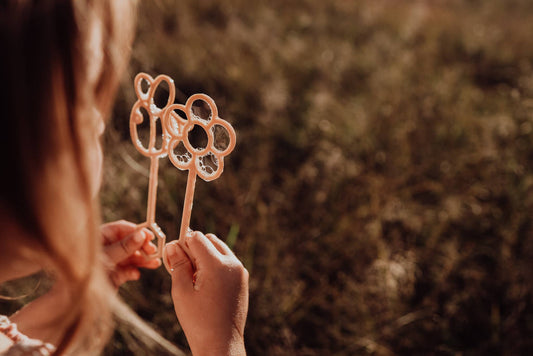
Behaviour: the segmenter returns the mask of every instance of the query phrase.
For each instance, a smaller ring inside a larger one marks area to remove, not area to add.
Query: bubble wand
[[[236,135],[232,126],[226,121],[218,117],[218,110],[213,99],[204,94],[194,94],[187,101],[185,105],[177,104],[170,105],[165,111],[163,115],[167,133],[170,137],[167,148],[169,159],[175,167],[181,170],[189,170],[181,222],[179,240],[183,239],[189,230],[196,180],[196,175],[206,181],[211,181],[222,175],[224,163],[223,158],[234,150],[236,139]],[[189,134],[197,125],[207,134],[207,144],[203,147],[195,147],[190,143]],[[225,131],[227,140],[221,139],[224,135]]]
[[[175,96],[175,89],[173,81],[170,77],[163,75],[159,75],[154,79],[149,75],[145,73],[140,73],[135,77],[134,84],[134,88],[138,99],[132,107],[130,118],[130,133],[132,141],[137,150],[143,155],[151,158],[147,205],[146,221],[137,225],[137,229],[148,228],[153,232],[157,240],[157,251],[151,254],[146,254],[142,249],[141,252],[148,258],[161,258],[166,239],[165,235],[155,221],[155,217],[158,177],[159,159],[167,156],[167,150],[168,140],[165,135],[164,120],[162,116],[166,108],[171,106],[174,102]],[[169,92],[167,103],[163,108],[159,108],[154,102],[154,95],[158,86],[163,80],[168,84]],[[142,110],[144,110],[148,115],[150,127],[150,133],[148,143],[148,147],[144,147],[139,138],[138,131],[138,127],[145,119]],[[160,120],[161,127],[163,132],[161,147],[156,147],[156,131],[157,120]],[[147,89],[143,91],[143,82]]]

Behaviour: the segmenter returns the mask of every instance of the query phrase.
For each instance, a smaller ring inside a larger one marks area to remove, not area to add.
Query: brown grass
[[[342,1],[251,2],[235,1],[161,1],[143,6],[131,72],[167,73],[175,79],[181,103],[194,92],[206,92],[216,100],[222,117],[231,122],[238,132],[238,146],[227,159],[225,172],[215,183],[198,182],[192,227],[227,237],[251,273],[251,302],[247,330],[247,345],[250,355],[529,354],[533,349],[532,279],[533,145],[533,5],[527,1],[375,1],[366,3]],[[134,101],[131,83],[126,81],[110,132],[106,187],[102,195],[106,218],[143,219],[147,179],[127,163],[135,160],[146,170],[148,162],[135,152],[127,136],[128,111]],[[168,338],[183,346],[185,341],[172,312],[168,278],[163,270],[145,275],[142,281],[122,290],[127,300]],[[158,220],[171,237],[177,234],[186,174],[168,165],[162,167],[159,193]]]

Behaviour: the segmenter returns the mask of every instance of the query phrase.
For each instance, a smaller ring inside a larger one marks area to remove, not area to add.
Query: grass
[[[417,1],[331,2],[299,1],[244,2],[246,1],[164,1],[141,5],[140,24],[131,67],[131,76],[138,71],[170,74],[176,81],[179,103],[195,92],[206,92],[215,99],[222,117],[234,124],[238,137],[237,149],[226,159],[226,171],[216,182],[198,184],[191,226],[226,238],[251,272],[251,301],[246,336],[249,355],[306,355],[527,354],[533,350],[532,278],[533,146],[533,5],[527,1]],[[109,141],[106,186],[102,195],[106,217],[142,221],[147,179],[126,162],[136,161],[146,170],[148,162],[135,152],[127,136],[128,112],[134,100],[131,83],[126,81],[117,106]],[[157,271],[123,290],[126,300],[169,339],[186,348],[184,337],[176,323],[168,293],[170,283],[164,271]],[[158,220],[171,237],[177,235],[186,175],[167,164],[162,166],[158,202]]]

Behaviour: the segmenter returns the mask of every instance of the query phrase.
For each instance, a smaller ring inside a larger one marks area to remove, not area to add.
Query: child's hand
[[[195,356],[208,355],[245,355],[244,341],[243,336],[248,306],[248,272],[226,244],[210,233],[206,236],[199,232],[195,232],[186,238],[184,243],[188,256],[178,242],[167,243],[164,254],[172,279],[172,296],[177,316],[188,340],[192,352]]]
[[[108,223],[101,226],[101,232],[103,240],[103,249],[104,253],[107,257],[109,265],[109,277],[116,288],[127,281],[140,279],[140,274],[139,267],[153,269],[158,268],[161,264],[160,259],[147,260],[140,252],[141,248],[148,254],[154,253],[158,248],[151,242],[154,236],[152,232],[147,229],[138,230],[136,225],[130,222],[124,220]]]

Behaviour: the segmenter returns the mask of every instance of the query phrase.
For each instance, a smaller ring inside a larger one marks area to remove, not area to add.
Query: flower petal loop
[[[134,87],[138,99],[132,108],[130,116],[130,134],[134,145],[139,152],[145,156],[150,157],[162,157],[166,155],[168,143],[168,139],[162,133],[162,140],[161,147],[156,147],[157,143],[157,131],[159,124],[163,133],[165,131],[162,115],[167,107],[171,105],[175,99],[175,87],[172,79],[165,75],[159,75],[154,79],[149,75],[145,73],[139,73],[134,80]],[[168,86],[168,97],[165,107],[158,107],[154,102],[154,96],[158,87],[164,81]],[[146,116],[148,116],[149,122],[149,135],[147,147],[144,146],[139,138],[138,126],[144,122]],[[143,116],[143,112],[148,114]]]
[[[216,152],[223,156],[225,156],[232,152],[236,144],[235,139],[236,135],[234,129],[227,121],[221,120],[214,125],[213,125],[211,130],[214,138],[214,143],[213,147]],[[225,130],[224,135],[219,133]]]
[[[188,120],[186,119],[185,106],[180,104],[171,104],[166,110],[163,114],[164,121],[166,129],[172,140],[176,139],[181,138]]]
[[[169,106],[163,114],[166,128],[170,138],[168,153],[171,161],[179,170],[195,169],[197,175],[207,182],[219,177],[223,171],[223,158],[235,148],[235,131],[229,123],[219,117],[216,105],[210,97],[204,94],[194,94],[187,101],[184,107],[176,104]],[[198,126],[204,131],[207,142],[206,146],[191,143],[191,134]],[[225,142],[219,143],[215,134],[216,129],[225,131]],[[173,111],[177,109],[185,113],[187,120],[182,119]]]

